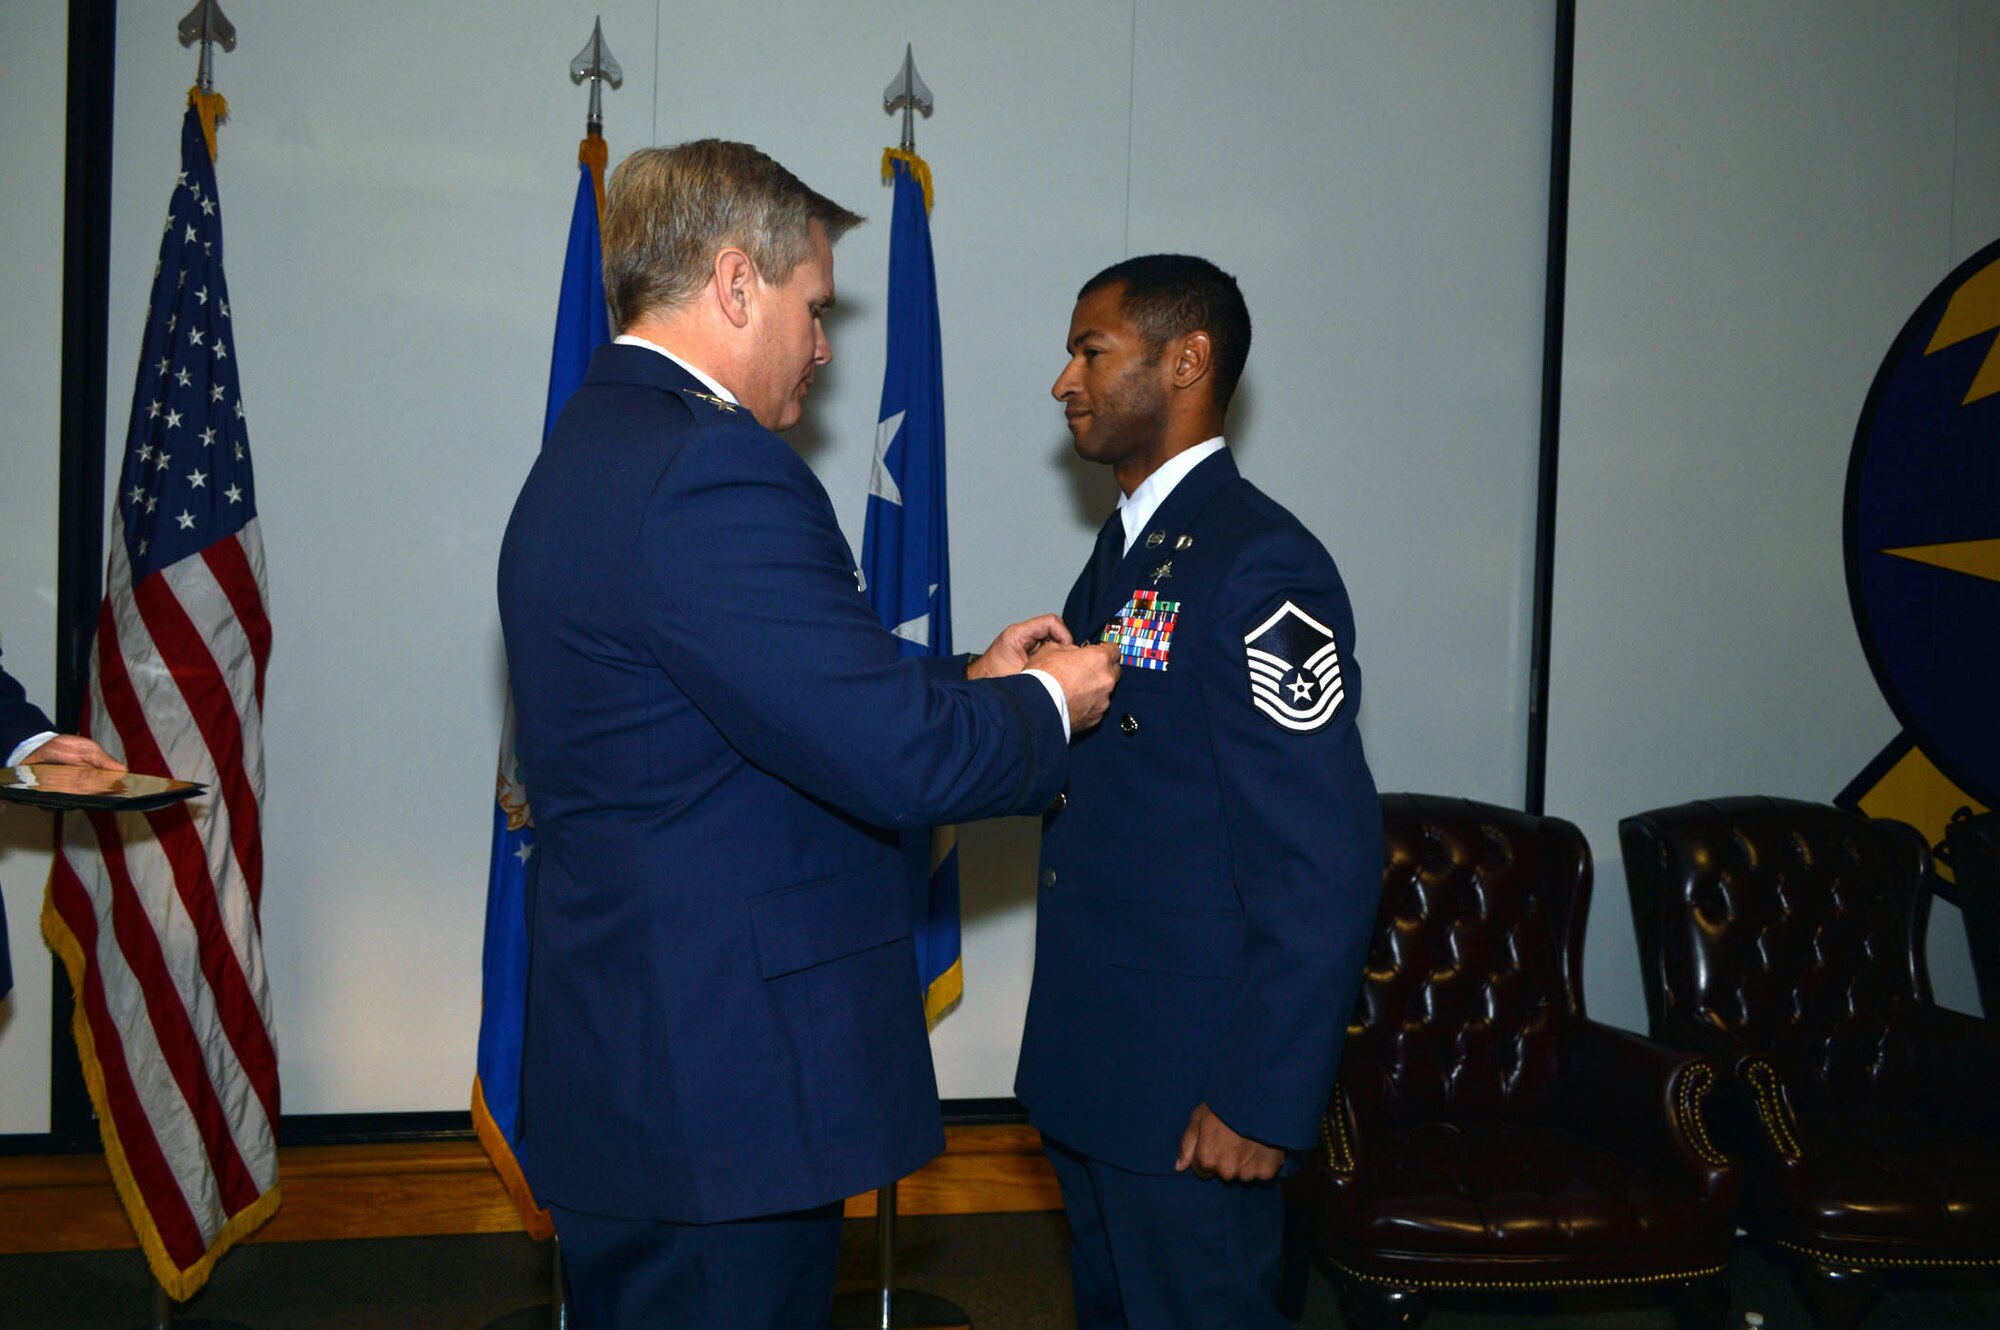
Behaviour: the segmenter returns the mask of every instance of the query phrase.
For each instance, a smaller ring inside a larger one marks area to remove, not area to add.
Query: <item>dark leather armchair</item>
[[[1332,1266],[1350,1325],[1415,1325],[1424,1315],[1426,1294],[1441,1290],[1537,1291],[1663,1285],[1677,1292],[1683,1321],[1718,1323],[1726,1310],[1738,1172],[1706,1137],[1701,1106],[1716,1077],[1711,1063],[1585,1018],[1580,962],[1592,879],[1588,847],[1574,825],[1461,799],[1405,794],[1383,796],[1387,843],[1383,898],[1374,943],[1325,1123],[1323,1156],[1291,1181],[1296,1233]]]
[[[1925,961],[1929,852],[1914,830],[1816,804],[1768,798],[1735,798],[1680,805],[1624,819],[1621,834],[1654,1034],[1717,1059],[1733,1079],[1716,1124],[1725,1148],[1744,1158],[1743,1222],[1751,1232],[1791,1253],[1806,1300],[1828,1327],[1858,1325],[1884,1269],[2000,1265],[2000,1026],[1934,1006]]]
[[[1947,830],[1946,845],[1954,875],[1957,900],[1962,914],[1982,1009],[1988,1018],[2000,1020],[2000,811],[1954,817]]]

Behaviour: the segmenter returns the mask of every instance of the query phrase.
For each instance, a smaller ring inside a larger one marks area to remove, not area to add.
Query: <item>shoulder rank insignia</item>
[[[686,395],[702,401],[723,412],[732,413],[737,410],[737,406],[725,399],[702,390],[688,389]]]
[[[1164,671],[1168,669],[1171,644],[1180,605],[1179,601],[1161,601],[1156,591],[1136,590],[1106,628],[1101,641],[1119,648],[1121,664],[1135,668]]]
[[[1288,600],[1244,637],[1252,703],[1280,728],[1307,734],[1321,728],[1334,716],[1345,696],[1337,646],[1331,630]]]

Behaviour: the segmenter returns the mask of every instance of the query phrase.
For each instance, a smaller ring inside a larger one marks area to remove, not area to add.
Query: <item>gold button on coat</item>
[[[1041,876],[1041,885],[1045,888],[1052,888],[1057,883],[1057,874],[1055,870],[1051,868],[1044,870]]]
[[[1139,723],[1133,715],[1127,713],[1120,718],[1119,727],[1121,733],[1127,736],[1131,736],[1137,733],[1139,729]]]

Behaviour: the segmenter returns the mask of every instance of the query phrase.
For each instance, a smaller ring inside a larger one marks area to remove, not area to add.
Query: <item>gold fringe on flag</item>
[[[605,199],[605,175],[608,162],[608,145],[601,135],[591,132],[580,142],[578,160],[590,170],[594,184],[597,208],[601,220]]]
[[[70,981],[74,999],[71,1029],[90,1100],[97,1117],[108,1169],[151,1272],[161,1287],[176,1303],[191,1300],[207,1282],[219,1257],[273,1216],[281,1204],[282,1190],[277,1181],[251,1205],[230,1218],[212,1240],[204,1255],[190,1268],[179,1269],[168,1250],[132,1170],[108,1100],[103,1069],[95,1045],[83,996],[88,963],[82,945],[56,908],[52,890],[46,892],[40,921],[44,940],[61,961]]]
[[[471,1106],[473,1123],[476,1134],[494,1166],[530,1237],[537,1240],[545,1240],[554,1236],[552,1215],[537,1203],[521,1167],[504,1135],[485,1102],[482,1082],[475,1074]]]
[[[963,956],[953,961],[952,965],[930,985],[924,996],[927,1028],[932,1028],[958,1006],[963,996]]]
[[[197,85],[190,88],[187,103],[197,111],[203,131],[205,141],[212,163],[217,160],[216,126],[227,117],[229,107],[220,93],[203,93]]]
[[[906,163],[922,189],[927,215],[933,208],[933,185],[931,171],[924,159],[913,151],[892,148],[884,150],[881,171],[884,182],[893,179],[893,162],[900,161]]]

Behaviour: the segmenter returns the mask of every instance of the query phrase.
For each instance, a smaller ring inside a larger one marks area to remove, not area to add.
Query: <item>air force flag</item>
[[[912,152],[889,150],[883,160],[885,177],[893,172],[894,192],[890,241],[887,354],[864,536],[861,581],[884,628],[899,637],[904,655],[951,654],[941,339],[928,211],[931,190],[928,166]],[[957,864],[953,829],[943,828],[928,836],[912,836],[908,842],[914,930],[928,1021],[933,1023],[956,1003],[962,991]]]
[[[510,697],[498,759],[482,968],[482,1006],[472,1104],[473,1125],[533,1238],[548,1238],[553,1232],[552,1218],[535,1201],[520,1152],[520,1092],[527,982],[529,865],[535,849],[535,830],[514,747],[514,723]],[[580,144],[578,182],[561,281],[542,438],[546,438],[572,393],[581,383],[594,351],[610,339],[603,285],[599,201],[608,148],[594,131]]]

